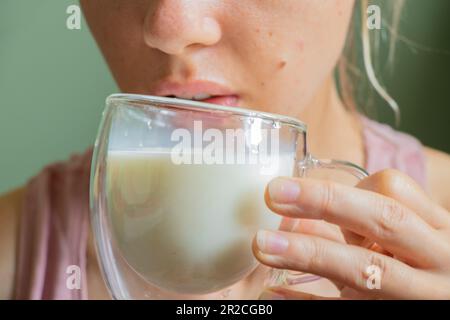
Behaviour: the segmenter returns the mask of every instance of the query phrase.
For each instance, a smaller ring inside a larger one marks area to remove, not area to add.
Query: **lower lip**
[[[238,97],[235,95],[229,95],[225,96],[218,96],[203,100],[200,101],[202,102],[214,104],[226,106],[237,106],[238,104]]]

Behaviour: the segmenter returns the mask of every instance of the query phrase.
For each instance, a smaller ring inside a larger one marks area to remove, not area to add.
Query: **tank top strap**
[[[29,181],[27,185],[23,202],[19,230],[19,238],[15,285],[15,299],[87,299],[86,262],[86,250],[89,226],[89,181],[92,150],[88,149],[84,154],[74,155],[68,161],[55,163],[46,167],[36,176]]]
[[[363,135],[365,140],[366,162],[366,169],[371,174],[381,170],[391,168],[396,169],[410,176],[419,184],[426,189],[426,183],[427,179],[426,174],[426,161],[423,146],[417,139],[408,134],[396,131],[386,124],[379,123],[362,116],[363,130]]]

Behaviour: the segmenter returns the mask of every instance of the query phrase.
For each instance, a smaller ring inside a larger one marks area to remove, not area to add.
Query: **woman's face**
[[[216,96],[206,102],[235,105],[294,116],[298,116],[308,107],[330,78],[343,47],[354,4],[353,0],[147,0],[101,0],[91,1],[81,0],[85,16],[119,86],[123,92],[170,96],[203,99],[207,98],[204,94]]]

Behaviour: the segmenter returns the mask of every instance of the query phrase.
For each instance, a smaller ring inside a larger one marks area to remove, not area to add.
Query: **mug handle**
[[[308,171],[312,169],[328,169],[341,171],[347,173],[360,180],[362,180],[369,176],[368,172],[362,168],[350,162],[338,160],[326,159],[327,160],[318,159],[308,153],[303,160],[298,163],[299,175],[301,177],[305,177]],[[321,279],[322,277],[315,275],[306,273],[302,273],[284,270],[276,275],[277,280],[284,285],[295,285],[315,281]],[[292,228],[295,228],[296,222]]]
[[[329,169],[342,171],[350,174],[356,178],[361,180],[369,176],[368,172],[362,168],[350,162],[338,160],[329,160],[331,159],[321,160],[317,159],[308,153],[303,160],[298,163],[299,168],[300,172],[300,177],[306,176],[307,171],[311,169]]]

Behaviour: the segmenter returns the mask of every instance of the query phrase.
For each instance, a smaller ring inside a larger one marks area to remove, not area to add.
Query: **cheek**
[[[341,54],[345,41],[349,23],[353,10],[353,2],[349,0],[338,1],[334,0],[323,0],[319,6],[316,1],[299,1],[302,5],[294,9],[285,19],[281,19],[277,25],[273,25],[271,29],[260,32],[260,48],[254,52],[262,59],[253,59],[254,66],[259,78],[257,85],[259,105],[265,103],[267,111],[289,113],[295,104],[296,110],[305,108],[317,93],[326,79],[330,77]],[[281,105],[286,106],[284,110],[274,109],[274,105]]]
[[[345,42],[349,24],[353,11],[353,1],[349,0],[322,0],[321,5],[317,5],[311,6],[303,20],[298,23],[297,28],[298,32],[292,40],[293,44],[291,53],[293,58],[297,56],[303,57],[304,64],[315,67],[317,70],[322,69],[332,69],[341,53]]]
[[[335,55],[341,51],[345,42],[346,36],[353,12],[353,2],[350,0],[337,1],[339,0],[324,0],[330,4],[321,10],[316,12],[316,18],[308,25],[304,35],[311,47],[324,53],[330,52]]]
[[[134,93],[144,93],[147,89],[147,84],[151,82],[155,76],[155,69],[152,65],[144,62],[157,58],[154,52],[149,50],[145,47],[142,25],[148,5],[143,0],[134,5],[130,5],[123,0],[98,0],[94,1],[86,0],[81,1],[84,15],[89,25],[91,32],[95,39],[120,89],[127,92]]]

